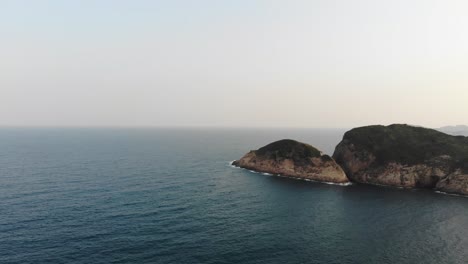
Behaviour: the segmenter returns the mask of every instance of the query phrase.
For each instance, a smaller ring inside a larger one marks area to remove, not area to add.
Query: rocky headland
[[[231,163],[235,166],[264,173],[277,174],[284,176],[324,182],[338,183],[342,184],[350,182],[341,167],[328,155],[324,155],[317,149],[310,145],[292,140],[286,139],[271,143],[257,150],[252,150],[239,159]]]
[[[346,132],[342,140],[336,147],[333,157],[344,170],[348,178],[352,181],[361,183],[411,188],[428,188],[450,193],[468,195],[468,138],[463,136],[453,136],[431,129],[406,125],[395,124],[388,126],[371,126],[356,128]]]

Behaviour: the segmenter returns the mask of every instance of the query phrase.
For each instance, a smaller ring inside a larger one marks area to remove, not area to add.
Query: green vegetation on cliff
[[[321,154],[319,150],[310,145],[288,139],[284,139],[269,144],[257,150],[252,150],[239,159],[233,162],[232,165],[250,170],[284,176],[323,182],[330,182],[348,185],[349,181],[341,167],[329,156]]]
[[[292,159],[297,161],[311,158],[316,157],[321,157],[321,152],[312,146],[307,144],[301,143],[297,141],[288,139],[284,139],[272,143],[265,146],[254,152],[260,156],[266,156],[278,159]]]
[[[388,162],[396,162],[411,165],[421,163],[442,155],[448,155],[457,160],[458,166],[468,170],[468,137],[460,136],[453,136],[431,129],[399,124],[395,124],[388,126],[383,126],[379,125],[362,127],[353,129],[345,133],[342,141],[354,144],[357,150],[365,150],[373,154],[376,158],[376,162],[380,164],[384,164]]]

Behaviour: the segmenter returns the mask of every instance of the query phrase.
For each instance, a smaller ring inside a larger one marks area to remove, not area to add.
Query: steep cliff
[[[317,149],[309,145],[292,140],[285,139],[267,145],[257,150],[251,151],[246,154],[240,159],[233,162],[233,165],[251,170],[292,177],[325,182],[342,183],[348,183],[348,180],[344,172],[338,164],[328,155],[324,155]]]
[[[333,157],[344,170],[350,180],[363,183],[407,187],[432,188],[445,192],[468,195],[468,138],[461,136],[451,136],[435,130],[425,128],[396,124],[388,126],[371,126],[356,128],[346,132],[342,140],[336,148]]]

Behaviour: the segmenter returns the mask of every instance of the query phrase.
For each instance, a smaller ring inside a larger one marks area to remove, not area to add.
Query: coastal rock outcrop
[[[468,195],[468,137],[460,136],[453,136],[431,129],[406,125],[395,124],[388,126],[371,126],[356,128],[346,132],[342,140],[336,147],[333,157],[343,169],[350,180],[362,183],[410,188],[414,187],[435,189],[444,192]]]
[[[304,179],[308,179],[316,181],[338,183],[348,183],[349,181],[341,167],[328,155],[324,155],[318,150],[310,145],[298,142],[293,140],[286,139],[271,143],[257,150],[253,150],[244,155],[241,159],[234,161],[232,165],[260,172],[262,172]]]

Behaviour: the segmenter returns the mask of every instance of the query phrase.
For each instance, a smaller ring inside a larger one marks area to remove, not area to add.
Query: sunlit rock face
[[[240,159],[233,162],[233,165],[255,171],[286,176],[323,182],[342,183],[348,183],[349,181],[340,166],[328,155],[324,155],[318,150],[312,146],[292,140],[286,139],[271,143],[257,150],[250,151]]]

